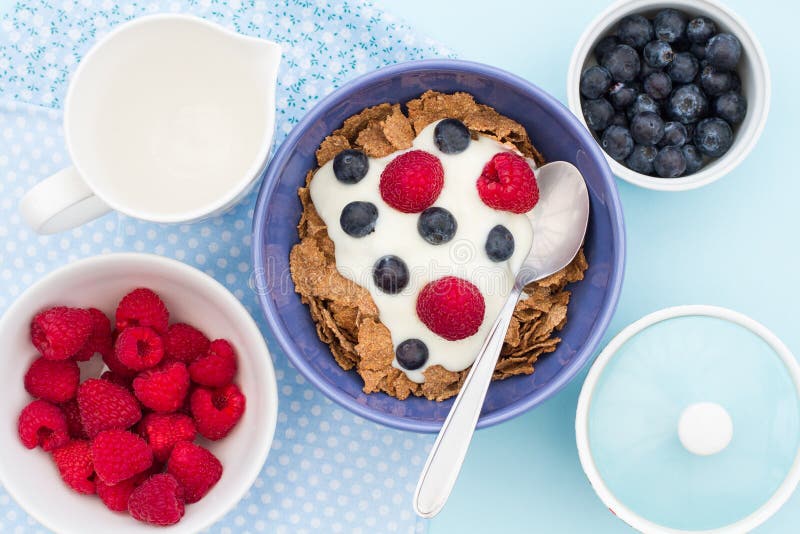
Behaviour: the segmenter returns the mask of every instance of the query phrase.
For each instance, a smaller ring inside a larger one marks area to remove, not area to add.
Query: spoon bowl
[[[531,248],[519,274],[530,278],[525,284],[550,276],[570,263],[582,246],[587,227],[589,214],[589,197],[585,182],[578,169],[568,162],[558,161],[544,165],[536,172],[540,195],[540,201],[528,215],[533,229],[533,239]]]
[[[587,187],[579,170],[570,163],[559,161],[542,166],[536,173],[540,192],[539,204],[528,214],[533,230],[533,241],[527,257],[515,278],[514,286],[492,327],[437,437],[418,482],[413,501],[415,512],[423,518],[433,517],[442,509],[454,486],[469,447],[514,309],[528,284],[546,277],[562,269],[571,262],[580,249],[587,229],[589,213],[589,199]]]

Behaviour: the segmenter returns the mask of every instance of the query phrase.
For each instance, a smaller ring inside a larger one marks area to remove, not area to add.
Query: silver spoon
[[[589,198],[585,182],[577,168],[566,162],[559,161],[545,165],[536,171],[541,200],[528,216],[534,231],[531,249],[515,279],[513,288],[491,329],[444,423],[429,455],[419,480],[414,497],[414,510],[420,517],[429,518],[438,514],[446,502],[454,486],[469,447],[512,315],[526,285],[555,273],[570,263],[581,247],[587,227],[589,212]]]

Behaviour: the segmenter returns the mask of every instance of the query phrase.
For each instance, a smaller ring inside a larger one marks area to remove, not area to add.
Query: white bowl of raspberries
[[[768,66],[762,49],[752,32],[736,14],[714,0],[673,0],[662,2],[647,0],[623,0],[612,5],[592,22],[580,39],[574,51],[568,73],[567,97],[569,106],[593,134],[605,152],[611,168],[617,176],[631,183],[654,190],[677,191],[697,188],[719,179],[740,164],[754,147],[764,128],[769,109],[771,87]]]
[[[239,301],[220,284],[202,272],[179,262],[148,254],[111,254],[78,261],[55,271],[29,288],[0,319],[0,337],[3,341],[1,418],[7,431],[0,434],[0,481],[13,498],[42,525],[60,533],[108,532],[123,533],[158,527],[173,532],[195,532],[206,528],[236,504],[255,481],[270,448],[277,419],[277,386],[270,356],[260,330]]]

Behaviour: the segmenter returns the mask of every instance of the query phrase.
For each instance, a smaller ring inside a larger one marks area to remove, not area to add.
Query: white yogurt
[[[424,372],[427,367],[438,364],[451,371],[462,371],[473,363],[490,328],[512,287],[514,275],[528,254],[532,241],[532,228],[526,215],[496,210],[485,205],[478,195],[476,184],[484,166],[496,153],[510,151],[509,147],[485,136],[472,141],[464,152],[450,155],[439,151],[433,140],[435,122],[424,129],[414,141],[412,148],[369,161],[369,172],[357,184],[345,184],[335,178],[332,160],[318,170],[310,185],[311,197],[316,209],[328,227],[328,233],[335,245],[335,255],[338,271],[347,278],[368,289],[378,308],[381,322],[390,330],[394,348],[407,339],[416,338],[424,342],[429,350],[429,359],[423,367],[412,371],[402,368],[395,359],[393,364],[415,382],[424,382]],[[418,213],[402,213],[384,202],[379,191],[380,176],[385,167],[400,154],[416,149],[427,151],[440,159],[444,170],[444,186],[434,205],[451,211],[457,222],[457,232],[449,242],[438,245],[428,244],[417,231]],[[478,331],[470,337],[455,341],[446,340],[428,329],[415,313],[418,292],[429,282],[450,274],[469,280],[479,288],[485,300],[485,315]],[[373,267],[377,260],[386,255],[398,255],[408,266],[410,281],[401,293],[391,295],[384,292],[373,283]],[[339,220],[343,208],[352,201],[369,201],[378,208],[378,217],[374,232],[362,238],[351,237],[342,230]],[[484,250],[489,231],[498,224],[505,226],[514,235],[515,249],[511,258],[499,263],[491,261]],[[534,161],[528,160],[534,170]]]

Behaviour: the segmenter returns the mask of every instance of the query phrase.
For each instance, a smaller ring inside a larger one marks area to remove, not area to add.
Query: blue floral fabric
[[[290,366],[265,325],[252,284],[250,231],[255,192],[226,215],[191,225],[155,225],[113,213],[74,230],[51,236],[38,236],[22,223],[17,206],[23,194],[41,179],[69,165],[61,127],[61,110],[70,74],[93,43],[119,23],[142,15],[160,12],[183,12],[195,14],[247,35],[274,40],[282,45],[284,54],[278,81],[276,146],[318,99],[356,75],[396,62],[451,54],[448,50],[420,36],[370,4],[355,2],[278,0],[0,0],[0,311],[4,311],[25,288],[58,266],[86,256],[121,251],[143,251],[172,257],[201,269],[227,286],[256,318],[269,343],[276,366],[280,400],[278,426],[270,455],[254,486],[236,508],[209,531],[223,533],[242,532],[420,532],[425,526],[414,518],[410,497],[432,438],[388,429],[360,419],[327,400]],[[44,530],[0,488],[0,530],[7,532],[40,532]]]

